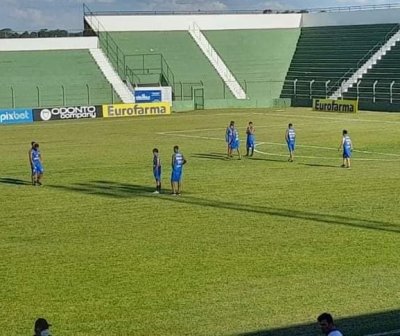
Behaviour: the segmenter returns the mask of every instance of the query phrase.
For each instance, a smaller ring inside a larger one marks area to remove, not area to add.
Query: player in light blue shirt
[[[236,150],[238,155],[238,159],[241,160],[241,155],[239,147],[240,147],[240,143],[239,134],[237,128],[233,125],[231,125],[230,128],[231,129],[228,146],[229,146],[229,158],[233,157],[233,150]]]
[[[33,181],[33,185],[37,185],[40,186],[42,185],[41,181],[44,171],[42,163],[42,159],[41,154],[39,149],[39,145],[38,143],[34,143],[32,148],[30,152],[31,165],[32,169]]]
[[[227,144],[227,153],[229,159],[231,157],[231,153],[229,144],[232,134],[232,126],[234,126],[235,122],[233,121],[232,120],[226,129],[225,136],[225,140]]]
[[[296,141],[296,133],[293,127],[293,123],[289,123],[285,135],[285,139],[288,147],[289,153],[289,157],[288,161],[291,162],[293,162],[294,158],[294,154]]]
[[[156,148],[154,148],[153,151],[153,173],[156,183],[156,189],[153,194],[157,194],[161,193],[161,161],[159,155],[159,150]]]
[[[347,130],[343,130],[342,135],[342,140],[338,149],[339,152],[342,148],[343,150],[343,162],[341,166],[343,168],[350,168],[351,166],[350,160],[352,155],[353,145]]]
[[[250,121],[246,130],[247,139],[246,144],[246,156],[253,156],[255,147],[255,129],[253,125],[253,122]]]
[[[176,144],[173,149],[173,152],[171,164],[172,170],[171,177],[171,181],[172,195],[180,195],[182,187],[181,182],[182,179],[183,165],[187,163],[187,162],[182,153],[180,153],[179,148]]]

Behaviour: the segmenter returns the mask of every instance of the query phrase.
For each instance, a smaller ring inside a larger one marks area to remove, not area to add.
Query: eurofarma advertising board
[[[345,100],[323,99],[313,99],[313,110],[318,111],[338,112],[353,113],[357,113],[358,111],[358,100]]]
[[[136,87],[133,92],[135,101],[135,103],[147,103],[164,102],[168,102],[172,104],[172,87]]]
[[[158,103],[136,104],[117,104],[103,105],[103,117],[107,118],[120,117],[132,117],[156,115],[167,115],[171,114],[171,103]]]
[[[59,107],[55,107],[36,109],[33,110],[33,120],[36,121],[68,120],[102,118],[102,106],[88,105],[86,106],[77,106]]]
[[[32,109],[0,109],[0,125],[11,124],[33,123],[33,114]]]

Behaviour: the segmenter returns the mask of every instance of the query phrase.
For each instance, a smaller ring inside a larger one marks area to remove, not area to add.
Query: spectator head
[[[51,325],[48,323],[46,319],[42,318],[38,318],[35,322],[34,328],[35,336],[50,336],[49,330],[48,330]]]
[[[291,124],[290,122],[288,125],[288,128],[292,128],[293,126],[292,122]]]
[[[173,148],[174,153],[177,153],[179,150],[179,146],[177,145],[176,144]]]
[[[347,135],[348,133],[348,131],[347,130],[343,130],[343,135]]]
[[[334,329],[335,329],[335,325],[334,324],[332,315],[328,313],[324,313],[320,315],[319,315],[317,319],[322,332],[323,333],[327,335]]]
[[[153,150],[153,154],[159,153],[159,152],[158,148],[154,148]]]

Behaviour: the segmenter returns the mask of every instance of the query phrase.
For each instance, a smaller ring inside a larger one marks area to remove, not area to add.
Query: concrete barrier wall
[[[52,50],[70,50],[89,49],[98,47],[98,37],[64,37],[62,38],[58,37],[56,38],[36,38],[4,39],[0,39],[0,51],[29,51]]]
[[[343,12],[319,13],[315,13],[303,14],[302,25],[304,27],[333,26],[350,25],[375,24],[383,24],[400,23],[400,8],[386,9],[366,10]]]
[[[195,21],[202,30],[217,30],[240,29],[267,29],[290,28],[296,28],[300,27],[301,19],[301,14],[287,14],[283,15],[277,14],[258,14],[240,15],[150,15],[144,16],[138,15],[98,16],[94,18],[89,16],[84,19],[88,22],[95,31],[106,31],[110,32],[117,31],[187,31],[190,25]]]

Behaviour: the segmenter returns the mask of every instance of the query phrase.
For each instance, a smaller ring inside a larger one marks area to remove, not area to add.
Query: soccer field
[[[0,128],[0,199],[1,203],[0,234],[0,329],[8,335],[30,335],[35,318],[42,316],[49,320],[56,335],[299,335],[302,325],[307,335],[320,333],[313,324],[318,313],[331,311],[346,335],[363,335],[396,329],[395,321],[381,321],[382,316],[399,311],[400,275],[399,257],[400,245],[399,195],[400,183],[400,114],[376,113],[343,114],[314,112],[307,109],[261,110],[206,111],[175,114],[171,116],[51,122]],[[249,120],[255,122],[257,150],[253,158],[226,160],[225,127],[234,119],[241,135],[241,151],[245,152],[245,128]],[[168,195],[172,148],[177,143],[188,161],[184,169],[182,197]],[[40,187],[29,186],[28,149],[32,140],[39,141],[45,168],[44,186]],[[343,128],[348,130],[354,145],[352,169],[340,169],[341,155],[338,150]],[[165,194],[153,196],[152,147],[159,147],[163,168],[163,186]],[[288,122],[293,123],[297,133],[296,161],[289,164],[284,135]],[[371,313],[371,319],[362,318]]]

